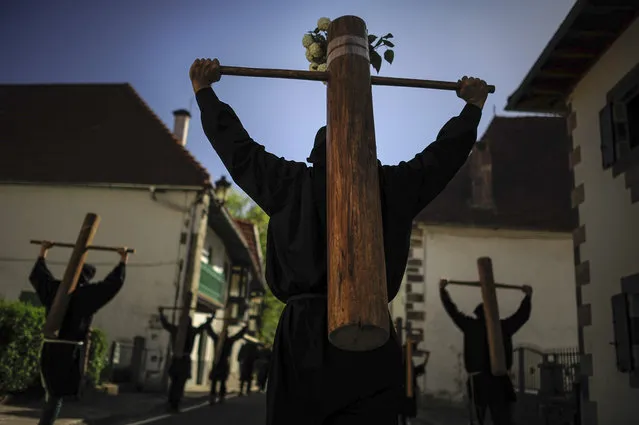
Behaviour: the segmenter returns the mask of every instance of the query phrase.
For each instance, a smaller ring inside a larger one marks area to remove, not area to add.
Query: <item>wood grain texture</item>
[[[87,248],[91,243],[100,223],[100,217],[96,214],[88,213],[85,217],[76,242],[67,265],[63,278],[57,291],[49,313],[46,319],[43,332],[45,337],[53,339],[58,337],[61,325],[67,311],[71,295],[75,289],[81,273],[87,254]]]
[[[370,73],[370,63],[366,58],[355,54],[346,54],[337,57],[330,62],[328,71],[330,75],[327,92],[327,165],[328,267],[328,321],[329,341],[338,348],[351,351],[367,351],[380,347],[388,340],[390,333],[383,236]],[[332,39],[346,35],[367,38],[365,22],[356,16],[344,16],[333,21],[329,30],[329,53]]]
[[[492,374],[496,376],[503,376],[507,374],[506,360],[500,319],[491,259],[487,257],[482,257],[477,260],[482,296],[484,313],[488,339]]]

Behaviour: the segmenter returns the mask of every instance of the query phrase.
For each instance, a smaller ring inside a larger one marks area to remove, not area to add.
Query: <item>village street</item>
[[[254,394],[248,397],[230,397],[224,404],[220,404],[210,407],[206,401],[193,406],[184,408],[180,414],[165,414],[155,415],[134,421],[123,421],[116,425],[141,425],[145,424],[156,425],[177,425],[182,424],[201,425],[214,423],[217,425],[262,425],[265,421],[265,402],[266,398],[264,394]]]

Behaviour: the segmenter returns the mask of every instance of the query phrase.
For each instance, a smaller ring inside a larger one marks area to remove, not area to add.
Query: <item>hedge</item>
[[[10,393],[20,393],[40,382],[39,369],[39,359],[42,342],[42,330],[45,320],[45,313],[44,308],[20,301],[8,301],[0,299],[0,395]],[[105,333],[98,329],[93,329],[91,335],[90,356],[87,371],[87,377],[93,385],[100,383],[99,377],[107,362],[107,350]]]

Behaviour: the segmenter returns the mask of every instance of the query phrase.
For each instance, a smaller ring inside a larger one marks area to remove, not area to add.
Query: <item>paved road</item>
[[[122,423],[122,425],[180,425],[184,424],[195,425],[207,425],[211,424],[220,425],[263,425],[265,422],[266,400],[264,394],[253,394],[248,397],[236,397],[228,398],[224,404],[220,404],[213,406],[209,406],[208,403],[204,403],[184,409],[180,414],[164,414],[157,416]]]

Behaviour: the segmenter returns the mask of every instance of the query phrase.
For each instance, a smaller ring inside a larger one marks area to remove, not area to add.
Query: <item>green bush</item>
[[[19,393],[39,384],[39,359],[42,343],[42,330],[45,320],[45,311],[43,307],[34,306],[29,302],[0,300],[0,395],[11,393]],[[93,329],[91,333],[91,343],[89,349],[89,359],[86,376],[90,384],[96,385],[100,383],[100,376],[107,363],[107,345],[105,333],[99,329]]]
[[[45,313],[43,308],[33,306],[19,301],[11,302],[0,299],[0,394],[23,391],[29,387],[39,377],[39,358],[42,341],[41,331],[45,320]]]
[[[97,385],[101,383],[101,376],[103,371],[107,365],[108,361],[108,350],[106,334],[102,330],[93,328],[91,332],[91,335],[89,351],[89,360],[87,368],[86,375],[88,382],[93,385]]]

